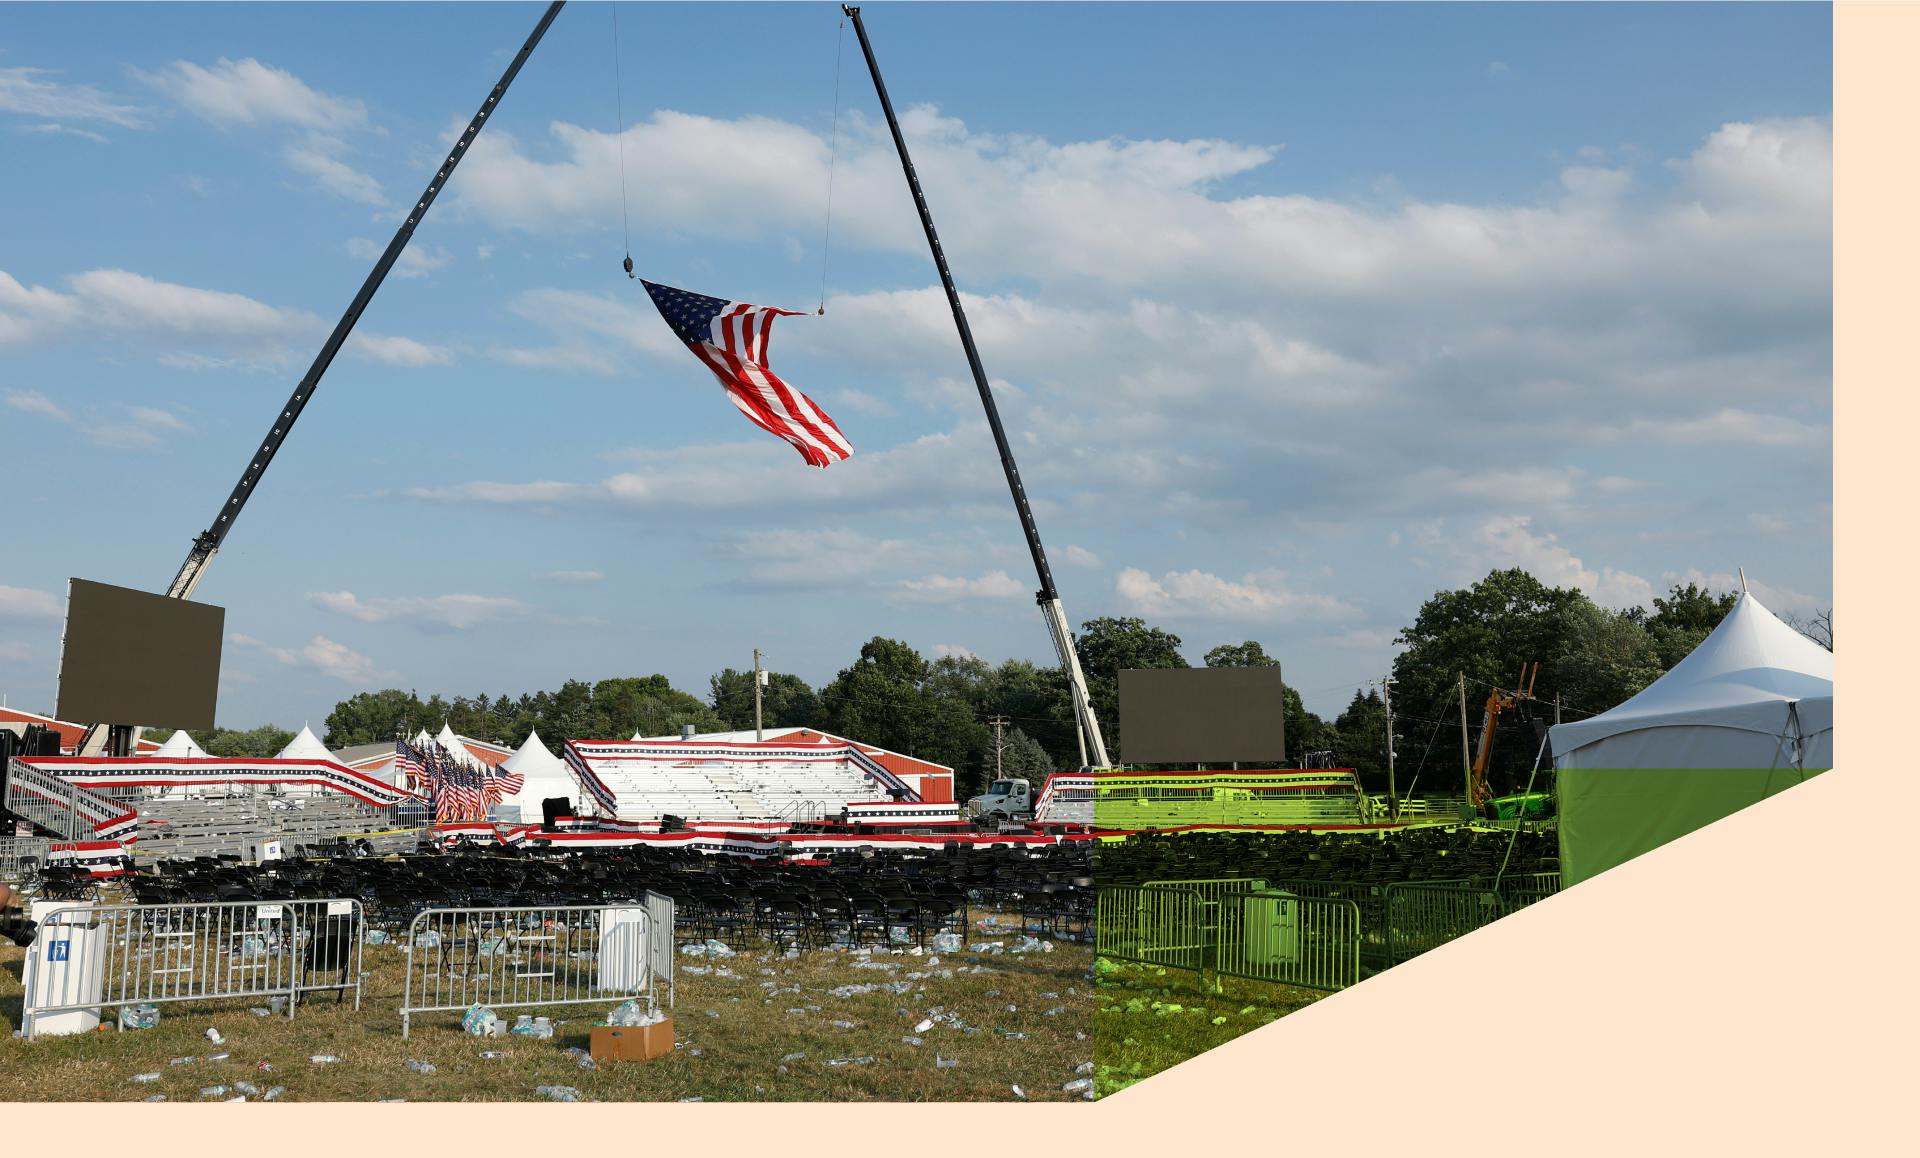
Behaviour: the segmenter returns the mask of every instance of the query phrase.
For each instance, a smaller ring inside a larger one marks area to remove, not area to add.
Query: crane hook
[[[630,279],[634,277],[633,268],[633,262],[629,253],[624,259],[623,263],[623,267]]]

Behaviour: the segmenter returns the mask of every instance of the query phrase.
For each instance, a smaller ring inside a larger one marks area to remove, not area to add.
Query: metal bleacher
[[[140,813],[140,836],[134,853],[139,861],[178,859],[226,854],[255,858],[264,844],[279,842],[284,855],[296,855],[303,849],[363,838],[377,845],[395,844],[389,811],[342,795],[329,793],[300,796],[248,795],[153,798],[126,801]],[[397,842],[411,848],[415,838],[409,832]]]

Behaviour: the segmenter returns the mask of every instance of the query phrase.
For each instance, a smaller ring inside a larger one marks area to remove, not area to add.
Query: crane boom
[[[209,528],[196,536],[186,557],[164,594],[169,598],[190,599],[211,562],[324,375],[462,157],[566,2],[554,0],[482,103],[398,229],[275,420]],[[85,755],[99,749],[104,725],[92,726],[77,749]]]
[[[1036,597],[1069,686],[1078,725],[1083,766],[1104,767],[1110,764],[1100,725],[1092,707],[1085,677],[1078,660],[1070,628],[1041,542],[1034,517],[950,269],[860,14],[860,7],[842,4],[843,12],[852,20],[944,288],[976,387],[981,399],[1040,584]]]

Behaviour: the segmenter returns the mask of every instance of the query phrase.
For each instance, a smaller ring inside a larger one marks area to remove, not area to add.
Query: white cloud
[[[1072,565],[1096,569],[1103,566],[1102,560],[1093,552],[1077,545],[1070,544],[1063,554],[1065,561]]]
[[[33,589],[4,585],[0,585],[0,618],[17,619],[61,619],[64,615],[64,605],[62,599],[50,593]]]
[[[23,641],[0,641],[0,661],[11,662],[20,662],[30,659],[34,650],[32,646]]]
[[[1804,614],[1831,608],[1833,604],[1832,596],[1811,594],[1787,587],[1769,584],[1749,573],[1744,585],[1764,606],[1777,615],[1792,613]],[[1696,567],[1683,570],[1663,572],[1662,582],[1669,585],[1692,583],[1716,592],[1738,592],[1743,588],[1739,573],[1732,571],[1706,572]]]
[[[366,126],[368,113],[362,101],[338,97],[315,89],[290,72],[249,58],[236,61],[222,57],[209,68],[182,59],[158,72],[133,71],[136,77],[206,120],[218,126],[288,124],[308,129],[333,132]]]
[[[51,419],[62,423],[71,421],[71,415],[41,392],[29,390],[8,390],[5,396],[5,404],[10,409]]]
[[[134,129],[145,128],[149,121],[150,109],[121,103],[92,86],[67,84],[47,79],[58,74],[51,70],[27,67],[0,68],[0,110],[53,119],[96,121]]]
[[[95,131],[53,122],[46,122],[23,127],[23,131],[47,135],[71,135],[100,144],[111,144],[109,138]]]
[[[893,593],[895,598],[908,602],[941,604],[983,599],[993,600],[1032,597],[1026,586],[1014,580],[1003,570],[995,570],[972,579],[962,576],[930,575],[917,579],[902,580]]]
[[[1651,607],[1654,591],[1646,579],[1632,573],[1604,566],[1596,571],[1558,541],[1553,533],[1535,531],[1529,516],[1503,515],[1485,519],[1473,530],[1471,550],[1464,552],[1465,573],[1476,579],[1493,569],[1520,567],[1548,586],[1577,588],[1603,607],[1619,608],[1638,606]]]
[[[1351,608],[1335,598],[1298,591],[1287,585],[1284,573],[1275,571],[1251,573],[1237,583],[1198,569],[1166,573],[1157,579],[1144,569],[1124,567],[1116,577],[1115,592],[1127,608],[1142,615],[1228,619],[1249,622],[1279,622],[1307,615],[1341,616],[1353,613]]]
[[[516,599],[468,594],[452,594],[422,597],[377,597],[363,600],[350,591],[309,593],[308,600],[314,607],[368,623],[406,623],[425,630],[464,630],[480,624],[530,618],[534,612],[530,606]]]
[[[847,411],[872,417],[890,417],[897,413],[895,407],[886,401],[864,391],[848,388],[843,388],[834,392],[830,399],[834,409]]]
[[[1784,534],[1791,529],[1791,523],[1786,519],[1776,514],[1765,512],[1752,512],[1747,517],[1748,524],[1763,534],[1774,535]]]
[[[388,365],[411,367],[452,365],[455,359],[453,351],[445,346],[431,345],[401,336],[388,336],[356,331],[347,347],[357,354]]]
[[[311,142],[298,144],[290,143],[282,149],[281,158],[292,169],[310,179],[319,189],[341,198],[378,207],[386,205],[386,197],[380,184],[376,179],[341,160],[336,154],[337,148]]]
[[[403,251],[393,267],[392,276],[403,278],[420,278],[444,268],[454,261],[452,253],[442,247],[428,245],[415,239]],[[384,254],[386,246],[367,238],[352,238],[346,244],[346,251],[350,256],[367,261],[374,261]]]
[[[603,571],[588,569],[581,570],[559,570],[544,572],[540,577],[557,582],[575,584],[588,584],[602,582],[606,577]]]
[[[239,633],[230,633],[227,638],[229,644],[257,650],[286,666],[315,671],[350,684],[365,685],[390,675],[379,670],[371,658],[318,633],[304,647],[292,648],[271,646],[253,637]]]

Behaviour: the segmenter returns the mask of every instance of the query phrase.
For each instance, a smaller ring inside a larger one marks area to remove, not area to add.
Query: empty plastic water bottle
[[[946,1059],[936,1055],[936,1069],[947,1069],[956,1068],[959,1064],[959,1059]]]
[[[318,1065],[336,1063],[341,1060],[337,1055],[323,1054],[321,1055],[310,1055],[310,1063]]]
[[[150,1004],[136,1004],[121,1007],[118,1016],[119,1028],[123,1030],[138,1030],[151,1029],[158,1025],[160,1018],[160,1012],[157,1006]]]
[[[1012,1092],[1017,1099],[1026,1100],[1027,1096],[1024,1090],[1017,1084],[1011,1086]]]
[[[159,1080],[162,1075],[158,1072],[149,1072],[132,1075],[129,1080],[134,1083],[151,1083]]]
[[[217,1028],[210,1028],[206,1030],[205,1035],[215,1046],[225,1045],[225,1039]]]
[[[223,1097],[228,1091],[228,1087],[224,1085],[208,1086],[200,1089],[199,1094],[202,1098]]]
[[[1063,1085],[1062,1090],[1067,1093],[1075,1093],[1091,1089],[1093,1084],[1090,1078],[1077,1078]]]
[[[231,1056],[230,1052],[220,1052],[206,1055],[206,1060],[210,1062],[216,1062],[228,1060]]]
[[[285,1094],[285,1086],[273,1086],[266,1091],[262,1096],[262,1101],[273,1101]]]
[[[565,1086],[544,1085],[536,1088],[535,1092],[557,1102],[578,1102],[580,1098],[579,1091],[573,1087]]]
[[[239,1093],[247,1095],[256,1095],[259,1091],[257,1087],[251,1083],[244,1081],[239,1081],[234,1083],[232,1088]]]
[[[166,1094],[154,1094],[144,1099],[145,1102],[151,1103],[164,1102],[168,1100]]]
[[[199,1060],[197,1056],[184,1056],[170,1059],[169,1066],[177,1066],[193,1064]]]
[[[495,1060],[502,1059],[508,1056],[507,1051],[493,1050],[481,1051],[479,1056],[483,1059],[490,1060]]]
[[[1095,1072],[1095,1063],[1091,1061],[1087,1061],[1077,1066],[1074,1072],[1078,1075],[1088,1075]]]
[[[437,1067],[431,1063],[410,1059],[405,1062],[406,1069],[422,1074],[431,1074],[437,1072]]]
[[[781,1057],[780,1062],[785,1063],[804,1059],[807,1055],[803,1052],[793,1052],[785,1055]]]
[[[923,1038],[916,1036],[903,1036],[901,1040],[903,1043],[913,1047],[918,1047],[923,1045]]]
[[[849,1030],[854,1028],[854,1022],[843,1020],[835,1020],[830,1023],[835,1029]]]

